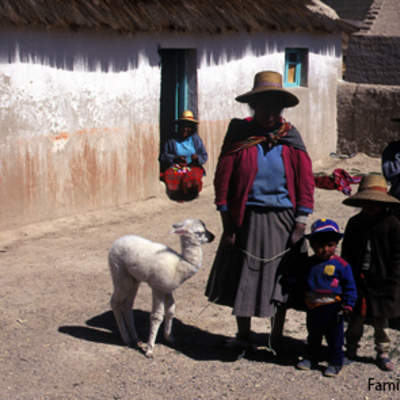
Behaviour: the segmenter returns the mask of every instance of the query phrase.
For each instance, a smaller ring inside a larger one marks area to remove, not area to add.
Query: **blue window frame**
[[[285,51],[285,62],[284,85],[286,87],[307,86],[307,56],[308,52],[306,49],[292,48],[287,48]]]

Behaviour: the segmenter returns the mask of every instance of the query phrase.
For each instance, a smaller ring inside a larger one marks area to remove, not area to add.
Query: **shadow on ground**
[[[266,362],[283,365],[295,365],[299,355],[303,355],[305,351],[305,342],[288,337],[282,337],[281,351],[278,357],[266,349],[268,335],[255,333],[252,340],[256,345],[250,347],[226,346],[227,336],[215,334],[184,323],[175,318],[173,327],[173,331],[176,341],[172,344],[165,342],[162,336],[162,325],[159,331],[157,343],[161,343],[166,346],[195,360],[217,360],[225,362],[232,362],[241,358],[245,358],[253,361]],[[119,335],[112,311],[108,311],[86,321],[86,326],[60,326],[58,331],[76,338],[94,342],[120,346],[124,346]],[[149,332],[149,313],[141,310],[134,310],[134,314],[139,338],[145,342]],[[141,352],[139,348],[134,349]]]

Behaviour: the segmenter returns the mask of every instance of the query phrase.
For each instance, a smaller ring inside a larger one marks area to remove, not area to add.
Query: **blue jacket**
[[[173,159],[177,156],[176,143],[176,138],[169,138],[165,144],[162,152],[158,160],[161,162],[161,169],[164,170],[170,167],[173,163]],[[207,161],[208,155],[203,143],[200,137],[196,132],[192,136],[195,149],[198,156],[198,161],[201,166]]]
[[[309,309],[322,305],[340,301],[345,305],[354,308],[357,298],[357,291],[351,267],[345,260],[335,255],[330,259],[321,263],[315,256],[309,257],[308,264],[308,272],[306,280],[306,304]]]

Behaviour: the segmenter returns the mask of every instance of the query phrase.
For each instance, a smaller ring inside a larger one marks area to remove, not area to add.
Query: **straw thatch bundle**
[[[82,28],[95,30],[106,29],[122,32],[162,32],[169,31],[195,33],[251,32],[278,31],[311,31],[330,32],[351,31],[351,27],[337,17],[333,10],[316,0],[153,0],[0,0],[0,25],[5,26],[30,26],[37,27],[78,29]]]

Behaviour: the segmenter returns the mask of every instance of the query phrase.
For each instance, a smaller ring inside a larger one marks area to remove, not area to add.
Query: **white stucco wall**
[[[0,229],[44,219],[57,217],[159,195],[158,170],[159,120],[160,74],[156,45],[143,51],[143,40],[119,35],[79,35],[72,33],[54,32],[50,33],[10,31],[0,37],[0,153],[1,159],[0,184]]]
[[[248,106],[235,102],[234,97],[252,88],[253,75],[258,71],[270,69],[283,72],[285,47],[309,48],[309,87],[292,89],[300,99],[300,105],[285,112],[285,116],[299,129],[314,160],[336,149],[336,84],[341,72],[341,55],[340,36],[295,34],[275,34],[207,36],[181,35],[121,35],[115,34],[3,30],[0,40],[0,184],[0,230],[31,222],[124,203],[152,196],[165,196],[162,185],[158,182],[159,120],[161,74],[158,48],[186,48],[197,49],[198,65],[198,109],[200,121],[199,131],[209,152],[206,183],[211,183],[221,142],[231,117],[243,117],[249,114]]]

